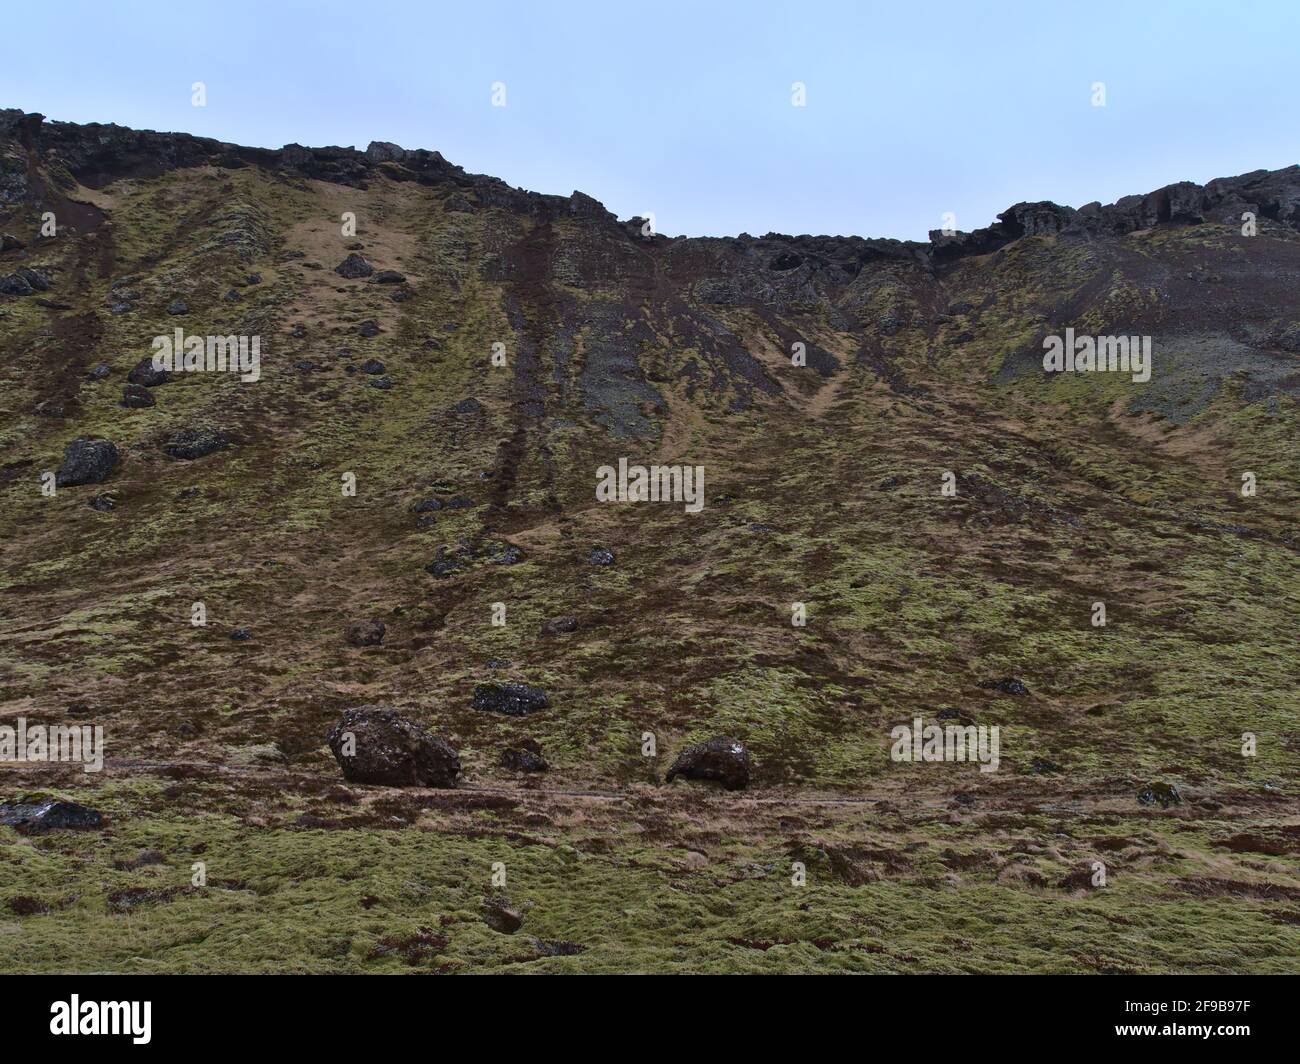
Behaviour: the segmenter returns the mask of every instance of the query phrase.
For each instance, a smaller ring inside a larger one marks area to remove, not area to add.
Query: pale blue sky
[[[1300,4],[1293,0],[1072,2],[771,0],[726,3],[623,0],[463,0],[455,4],[391,0],[144,0],[118,3],[63,0],[55,9],[38,3],[11,6],[0,72],[0,106],[39,111],[54,119],[183,131],[256,146],[352,144],[362,148],[372,139],[440,150],[452,162],[540,192],[588,192],[622,217],[653,211],[664,234],[831,233],[922,239],[951,210],[962,230],[984,226],[1015,200],[1052,199],[1069,205],[1296,162],[1300,85]],[[207,83],[207,107],[190,106],[193,81]],[[807,85],[807,107],[791,107],[791,84]],[[505,83],[507,107],[491,107],[491,85]],[[1107,106],[1092,107],[1092,83],[1105,82]]]

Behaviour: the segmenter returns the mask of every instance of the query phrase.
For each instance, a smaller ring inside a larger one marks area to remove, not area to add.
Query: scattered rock
[[[457,573],[464,571],[468,568],[468,561],[462,556],[448,553],[445,549],[440,547],[435,554],[434,560],[425,569],[432,575],[439,578],[445,578]]]
[[[455,408],[457,412],[465,414],[481,412],[484,408],[482,403],[475,398],[470,397],[457,403]]]
[[[410,508],[410,512],[418,514],[442,510],[442,503],[433,496],[413,503]]]
[[[25,835],[35,835],[54,830],[82,830],[98,828],[103,825],[103,816],[99,812],[76,803],[54,800],[46,800],[41,802],[0,804],[0,824],[8,825]]]
[[[38,271],[23,267],[19,267],[12,273],[0,278],[0,293],[18,296],[30,295],[36,292],[49,290],[51,283],[46,275]]]
[[[163,451],[171,457],[180,460],[194,460],[223,449],[229,445],[229,440],[223,432],[209,428],[186,429],[176,434],[164,444]]]
[[[523,924],[523,915],[505,899],[500,897],[486,898],[483,904],[483,920],[489,927],[503,934],[514,934]]]
[[[389,269],[380,271],[373,276],[372,283],[381,284],[395,284],[404,283],[407,279],[404,275],[397,271]]]
[[[549,707],[550,703],[546,694],[539,689],[524,684],[510,683],[501,684],[491,683],[476,686],[472,704],[472,709],[498,712],[511,716],[524,716]]]
[[[380,375],[385,373],[386,369],[385,365],[381,360],[372,358],[362,363],[361,369],[363,373],[374,375]]]
[[[111,375],[111,368],[106,364],[100,363],[87,373],[87,379],[94,381],[99,381],[105,379]]]
[[[115,501],[113,497],[101,494],[93,497],[87,502],[90,508],[99,512],[111,512],[115,506]]]
[[[1026,696],[1030,693],[1028,688],[1021,680],[1014,678],[1006,678],[982,683],[980,686],[986,689],[996,690],[1002,693],[1015,696]]]
[[[535,739],[525,738],[517,748],[509,748],[503,751],[500,761],[502,767],[512,771],[528,773],[543,773],[549,770],[549,764],[543,755],[540,744]]]
[[[242,627],[231,630],[229,638],[233,641],[248,641],[252,639],[253,635],[252,630],[246,627]]]
[[[423,786],[452,789],[461,770],[460,756],[445,740],[427,732],[393,709],[378,705],[365,705],[347,710],[328,736],[328,744],[349,782],[395,786]]]
[[[28,281],[17,272],[0,277],[0,294],[18,296],[32,295],[34,290]]]
[[[390,390],[393,386],[392,380],[386,376],[371,379],[367,382],[369,387],[381,390]]]
[[[123,387],[121,405],[126,408],[139,409],[152,407],[156,405],[156,400],[150,390],[142,385],[129,383]]]
[[[577,618],[571,616],[563,616],[549,620],[543,624],[542,629],[543,634],[548,635],[568,634],[577,630],[578,626]]]
[[[347,641],[351,644],[359,647],[381,645],[386,631],[386,625],[382,621],[374,619],[353,622],[349,626],[347,632]]]
[[[118,452],[114,443],[102,439],[79,437],[65,447],[62,464],[56,475],[56,487],[103,483],[112,472],[118,461]]]
[[[139,361],[128,374],[128,382],[145,387],[156,387],[170,380],[170,373],[165,369],[157,368],[154,364],[152,356],[146,356]]]
[[[666,782],[671,782],[679,775],[688,779],[720,782],[726,790],[743,789],[749,782],[751,763],[749,752],[739,740],[726,736],[717,736],[681,751],[666,776]]]
[[[187,314],[189,309],[187,303],[183,300],[178,298],[171,301],[165,311],[171,316]]]
[[[363,337],[373,337],[380,334],[381,330],[376,321],[372,319],[368,319],[357,326],[357,333]]]
[[[1154,782],[1146,785],[1138,793],[1138,802],[1145,806],[1151,806],[1158,803],[1163,809],[1173,805],[1183,804],[1184,799],[1176,785],[1163,782]]]
[[[335,267],[335,272],[346,279],[358,279],[367,277],[374,273],[374,267],[364,258],[355,252],[348,255],[342,263]]]
[[[606,566],[614,564],[615,560],[615,556],[612,551],[604,547],[596,547],[591,550],[588,556],[588,562],[593,565]]]

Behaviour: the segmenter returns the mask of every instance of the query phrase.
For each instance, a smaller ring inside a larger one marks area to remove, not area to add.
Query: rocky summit
[[[1104,204],[1017,203],[974,232],[936,231],[924,242],[860,236],[667,237],[584,194],[538,195],[396,143],[274,150],[0,110],[0,755],[0,925],[0,967],[45,971],[1030,971],[1049,972],[1288,971],[1300,953],[1298,672],[1300,657],[1300,167],[1150,189]],[[18,754],[18,720],[105,728],[103,773]]]

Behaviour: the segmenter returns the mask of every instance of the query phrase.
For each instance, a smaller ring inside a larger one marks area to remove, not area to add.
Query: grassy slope
[[[598,970],[1283,971],[1300,957],[1295,618],[1298,614],[1296,403],[1246,404],[1229,387],[1180,424],[1127,414],[1125,386],[1109,379],[987,381],[1008,351],[1033,341],[1049,308],[1117,270],[1078,321],[1095,328],[1158,303],[1136,269],[1036,239],[946,277],[945,296],[982,307],[935,338],[909,327],[881,342],[888,360],[920,391],[895,392],[817,312],[794,322],[841,358],[828,379],[781,364],[783,342],[753,313],[712,310],[759,357],[781,394],[729,413],[730,390],[687,397],[678,370],[706,354],[662,312],[634,344],[672,402],[643,442],[612,439],[578,398],[604,342],[598,327],[619,286],[550,285],[561,314],[497,262],[529,268],[537,249],[567,254],[581,231],[543,232],[503,210],[443,211],[438,192],[377,179],[368,192],[204,168],[106,188],[112,229],[40,248],[75,325],[19,299],[2,306],[5,565],[0,590],[0,693],[5,715],[52,721],[83,701],[108,731],[110,769],[98,780],[57,769],[3,769],[4,795],[39,789],[87,799],[112,817],[105,833],[26,840],[0,828],[0,967],[18,970]],[[461,744],[468,786],[506,792],[449,797],[342,787],[322,736],[345,705],[389,701]],[[263,380],[251,386],[198,374],[163,386],[156,409],[131,413],[115,405],[126,370],[176,321],[162,310],[177,293],[189,300],[188,330],[263,334]],[[949,706],[1003,729],[1003,771],[890,762],[889,728]],[[591,473],[621,455],[705,463],[710,507],[597,507]],[[652,784],[681,744],[724,730],[746,739],[760,768],[751,797],[735,798]],[[105,434],[124,452],[108,515],[85,507],[91,487],[40,497],[36,479],[76,434]],[[367,256],[409,275],[417,297],[404,304],[330,271],[345,252],[333,219],[356,209]],[[469,711],[473,684],[500,674],[546,687],[556,708],[522,721]],[[508,540],[527,556],[439,583],[422,570],[437,548]],[[237,446],[197,463],[171,463],[157,447],[169,432],[200,422],[231,428]],[[477,919],[494,860],[507,863],[509,896],[530,908],[519,936],[500,936]],[[535,736],[555,768],[543,782],[520,783],[496,765],[502,746]],[[479,504],[418,531],[406,507],[432,490],[465,492]],[[1137,806],[1140,783],[1176,779],[1193,801],[1169,812]],[[356,650],[340,638],[348,620],[373,614],[390,625],[384,647]],[[57,382],[72,382],[79,404],[62,424],[29,412]],[[109,280],[138,273],[139,310],[118,318],[104,313]],[[909,305],[908,271],[896,271],[868,297],[873,312]],[[1111,871],[1103,890],[1062,887],[1066,875],[1097,858]],[[343,366],[381,357],[395,388],[379,392]],[[1159,232],[1127,238],[1133,260],[1176,253]],[[1026,679],[1032,696],[1013,699],[979,685],[1012,674]],[[539,626],[560,613],[579,616],[578,633],[547,638]],[[582,560],[596,542],[616,550],[618,566],[595,570]],[[263,275],[234,305],[220,298],[249,269]],[[549,400],[545,423],[517,413],[534,390]],[[1258,498],[1234,495],[1241,469],[1259,473]],[[957,500],[939,496],[942,470],[964,478]],[[581,946],[573,956],[550,956],[530,938]],[[495,339],[511,348],[508,370],[486,364]],[[192,861],[208,862],[208,887],[188,890]],[[115,368],[108,382],[79,383],[101,359]],[[1259,757],[1239,756],[1242,731],[1259,736]],[[194,600],[207,603],[208,628],[187,624]],[[494,601],[509,604],[506,628],[487,624]],[[1088,624],[1096,599],[1108,603],[1108,628]],[[1062,774],[1032,775],[1032,758],[1059,762]],[[340,496],[341,472],[357,473],[358,497]],[[808,627],[789,626],[794,601],[808,603]],[[790,885],[791,861],[808,865],[808,887]],[[642,732],[656,733],[658,759],[640,756]],[[385,330],[369,341],[352,332],[367,317]],[[453,412],[468,395],[485,404],[480,415]],[[226,638],[240,624],[256,632],[248,645]],[[119,868],[151,850],[163,863]],[[1192,522],[1257,528],[1252,537]],[[1201,226],[1184,240],[1223,243]]]

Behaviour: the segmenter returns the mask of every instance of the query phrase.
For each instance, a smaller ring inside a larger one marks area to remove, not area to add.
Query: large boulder
[[[118,461],[118,450],[112,442],[97,438],[78,437],[65,446],[62,464],[56,475],[56,486],[60,487],[103,483],[114,469]]]
[[[719,782],[727,790],[743,789],[749,782],[751,763],[749,752],[741,742],[729,736],[717,736],[686,749],[679,754],[666,776],[666,782],[671,782],[679,775],[688,779]]]
[[[328,743],[347,780],[352,782],[393,786],[422,786],[453,789],[462,766],[458,753],[444,740],[425,731],[394,709],[377,705],[364,705],[347,710],[328,736]]]

